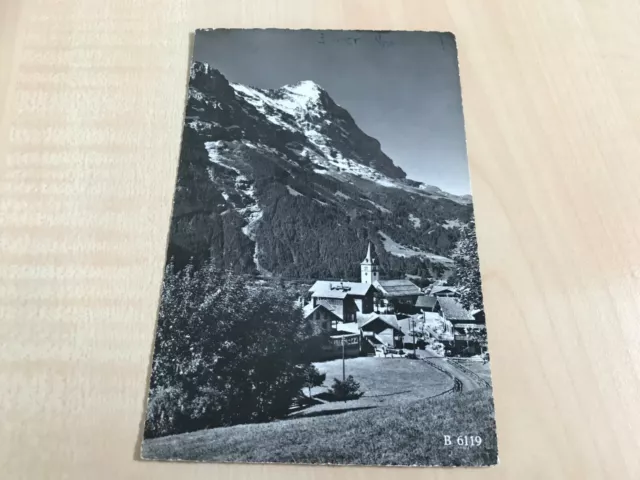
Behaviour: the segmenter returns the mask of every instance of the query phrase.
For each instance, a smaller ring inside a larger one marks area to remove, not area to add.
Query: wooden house
[[[431,312],[435,311],[436,306],[437,302],[437,297],[432,295],[422,295],[417,298],[415,305],[416,309],[421,312]]]
[[[362,338],[362,347],[365,354],[367,348],[374,349],[378,346],[384,346],[392,348],[402,348],[402,341],[404,334],[398,324],[396,315],[382,314],[372,314],[367,317],[363,316],[358,318],[358,326],[360,330]]]
[[[374,304],[374,293],[375,289],[371,285],[353,282],[320,281],[315,282],[309,291],[311,295],[311,304],[315,307],[321,303],[341,318],[345,322],[356,322],[356,312],[369,313],[373,312]]]
[[[482,353],[479,338],[486,334],[486,326],[484,323],[484,316],[480,315],[480,311],[475,311],[476,317],[469,310],[465,309],[458,299],[454,297],[439,297],[435,309],[446,320],[452,340],[445,345],[452,355],[463,355],[468,356]]]
[[[342,322],[342,318],[322,303],[315,306],[311,304],[306,305],[303,309],[303,314],[305,319],[311,322],[314,327],[314,333],[318,334],[321,333],[328,333],[335,330],[338,322]]]

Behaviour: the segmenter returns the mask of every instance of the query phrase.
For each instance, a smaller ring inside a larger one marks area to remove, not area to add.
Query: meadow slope
[[[364,409],[347,413],[285,420],[262,424],[238,425],[143,441],[142,454],[145,459],[175,459],[195,461],[242,462],[271,462],[325,464],[479,466],[497,464],[497,443],[493,413],[493,402],[490,388],[461,393],[456,393],[394,406]],[[446,446],[443,435],[480,435],[484,441],[479,447]]]

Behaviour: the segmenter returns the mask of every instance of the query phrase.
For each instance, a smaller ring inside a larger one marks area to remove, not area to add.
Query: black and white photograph
[[[188,75],[184,124],[155,337],[141,455],[146,460],[353,465],[444,466],[491,466],[498,462],[490,360],[466,145],[456,39],[447,32],[212,29],[196,31]]]

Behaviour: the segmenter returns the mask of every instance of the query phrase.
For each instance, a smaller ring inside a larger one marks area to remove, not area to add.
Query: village
[[[361,264],[361,282],[317,280],[301,300],[305,318],[313,324],[316,331],[329,337],[331,344],[325,347],[326,359],[342,357],[369,356],[396,356],[415,355],[418,350],[433,356],[464,357],[486,356],[486,328],[484,311],[480,309],[469,311],[461,304],[457,288],[439,282],[422,289],[408,279],[381,279],[380,262],[370,242],[365,257]]]

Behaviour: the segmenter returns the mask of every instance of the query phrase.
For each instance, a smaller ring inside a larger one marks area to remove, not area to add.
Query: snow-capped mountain
[[[451,263],[447,257],[460,232],[450,224],[463,225],[471,215],[470,198],[452,195],[437,188],[407,179],[405,173],[382,150],[379,142],[362,131],[348,112],[333,101],[329,94],[314,82],[308,80],[272,90],[265,90],[230,82],[218,71],[205,64],[197,62],[192,65],[169,251],[177,260],[213,256],[226,268],[246,273],[257,272],[301,278],[316,276],[352,278],[357,275],[363,251],[369,238],[375,242],[384,267],[397,273],[424,273],[429,270],[440,272]]]

